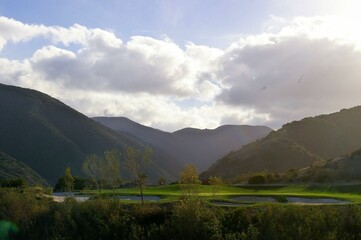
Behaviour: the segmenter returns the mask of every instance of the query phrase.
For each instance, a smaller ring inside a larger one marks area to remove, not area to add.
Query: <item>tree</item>
[[[251,176],[248,181],[248,184],[264,184],[266,181],[265,177],[262,175],[253,175],[255,176]]]
[[[100,193],[103,186],[103,183],[107,183],[112,186],[113,190],[118,182],[120,177],[120,153],[116,150],[109,151],[105,151],[102,157],[95,154],[88,155],[82,165],[82,170],[92,181]]]
[[[167,181],[165,177],[159,177],[158,180],[158,185],[165,185]]]
[[[188,197],[193,196],[198,194],[198,188],[200,183],[201,183],[199,179],[198,172],[197,168],[193,165],[191,164],[187,164],[182,172],[181,171],[180,178],[180,183],[182,188],[185,192],[186,195],[188,195]]]
[[[65,170],[64,179],[63,177],[64,181],[64,191],[66,192],[70,192],[74,190],[74,179],[72,175],[71,174],[71,168],[69,167],[68,166]]]
[[[209,184],[212,186],[212,190],[213,198],[214,200],[216,192],[218,191],[220,186],[223,182],[221,178],[219,177],[210,177],[208,180]]]
[[[120,168],[121,170],[120,161],[120,153],[116,150],[112,150],[110,151],[105,151],[104,154],[104,160],[103,164],[105,165],[104,168],[105,172],[103,173],[106,181],[113,189],[113,191],[115,191],[115,187],[119,184],[120,180]]]
[[[152,154],[152,149],[148,147],[143,150],[140,150],[133,147],[127,147],[126,150],[126,166],[135,179],[136,183],[139,188],[141,197],[142,204],[144,204],[143,188],[144,188],[146,181],[147,177],[146,172],[147,166],[152,162],[151,158]]]
[[[82,170],[84,174],[88,176],[95,185],[98,191],[101,192],[101,184],[100,180],[102,176],[101,163],[101,158],[95,154],[91,154],[87,156],[82,165]]]
[[[74,179],[74,190],[84,190],[86,186],[86,184],[88,180],[89,179],[78,177],[79,176],[75,176]]]

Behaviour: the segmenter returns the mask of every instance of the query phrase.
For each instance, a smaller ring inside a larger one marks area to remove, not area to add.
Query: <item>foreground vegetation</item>
[[[56,203],[29,190],[9,189],[0,189],[0,218],[8,222],[0,221],[0,228],[6,223],[14,223],[17,227],[12,228],[14,233],[10,235],[10,239],[230,239],[351,239],[361,239],[361,207],[355,204],[351,205],[327,206],[305,206],[273,204],[264,204],[251,207],[223,208],[211,205],[197,197],[188,197],[177,201],[172,204],[167,203],[159,204],[124,204],[120,201],[113,199],[96,199],[81,203],[68,199],[63,203]]]

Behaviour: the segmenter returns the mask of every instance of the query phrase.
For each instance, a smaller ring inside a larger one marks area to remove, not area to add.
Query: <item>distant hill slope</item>
[[[141,142],[133,139],[127,136],[116,133],[110,129],[96,122],[59,101],[49,96],[38,91],[0,84],[0,149],[17,159],[25,163],[52,184],[63,174],[64,170],[67,166],[71,167],[73,174],[80,174],[81,164],[87,154],[94,153],[102,154],[105,150],[113,149],[117,149],[122,152],[126,146],[133,146],[140,149],[146,145]],[[180,167],[171,157],[159,150],[155,148],[153,158],[155,163],[152,167],[150,176],[154,179],[158,176],[161,175],[167,178],[175,178],[178,174]]]
[[[361,181],[361,149],[360,149],[352,153],[336,158],[328,160],[319,161],[305,168],[299,169],[295,171],[296,181],[309,182],[329,182],[352,181]]]
[[[200,170],[204,170],[225,154],[246,144],[266,136],[273,129],[263,126],[250,126],[230,125],[222,126],[212,130],[206,129],[202,130],[200,129],[188,128],[177,131],[173,133],[166,132],[141,125],[126,118],[122,117],[97,117],[93,119],[106,126],[120,133],[126,133],[135,136],[141,140],[159,148],[163,150],[183,164],[191,163],[196,165]]]
[[[23,163],[0,151],[0,180],[2,179],[23,178],[31,185],[40,184],[44,186],[48,185],[48,184],[45,179],[44,179],[31,169],[30,167]]]
[[[344,109],[339,112],[315,117],[306,118],[300,121],[296,121],[287,124],[277,131],[271,133],[263,139],[245,146],[240,149],[225,156],[219,160],[200,176],[206,178],[212,175],[218,175],[227,178],[231,178],[243,173],[266,170],[271,171],[281,172],[291,168],[298,168],[305,167],[316,161],[328,159],[349,153],[358,149],[361,145],[361,106],[348,109]]]

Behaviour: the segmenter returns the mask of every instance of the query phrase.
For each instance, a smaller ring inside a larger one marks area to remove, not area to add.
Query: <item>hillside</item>
[[[142,125],[123,117],[116,117],[112,118],[104,117],[96,117],[95,120],[108,127],[120,133],[126,133],[163,150],[183,164],[191,163],[196,165],[201,171],[204,170],[221,157],[231,151],[239,148],[243,145],[264,137],[272,130],[269,127],[259,126],[228,125],[219,127],[215,129],[202,129],[187,128],[171,133],[148,127]]]
[[[314,162],[333,158],[347,154],[358,149],[361,145],[361,106],[348,109],[344,109],[339,112],[321,116],[307,118],[284,125],[281,129],[271,133],[263,139],[245,146],[240,149],[225,156],[219,160],[206,171],[202,173],[202,177],[206,178],[213,175],[218,175],[227,178],[232,178],[240,174],[256,171],[261,171],[282,172],[292,168],[300,168],[308,166]]]
[[[313,164],[308,167],[300,169],[296,171],[296,181],[309,182],[332,182],[355,181],[361,181],[361,148],[353,153],[340,157],[334,159],[319,161]]]
[[[25,164],[0,151],[0,180],[5,179],[19,178],[21,177],[25,179],[29,184],[33,185],[38,184],[46,186],[48,183],[28,166]]]
[[[53,185],[63,173],[64,169],[68,166],[72,168],[73,175],[81,174],[80,168],[85,156],[91,153],[101,154],[106,150],[113,149],[117,149],[122,152],[126,146],[133,146],[137,148],[143,148],[145,144],[128,136],[118,134],[69,107],[56,99],[37,91],[11,86],[0,84],[0,148],[4,151],[16,159],[26,164]],[[176,161],[169,156],[158,149],[154,149],[154,154],[153,158],[155,163],[152,167],[150,177],[156,179],[159,175],[169,178],[175,178],[178,174],[180,166]]]

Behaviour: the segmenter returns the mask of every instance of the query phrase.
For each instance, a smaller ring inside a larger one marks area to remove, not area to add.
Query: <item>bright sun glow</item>
[[[334,22],[335,26],[334,31],[338,31],[339,33],[344,34],[344,37],[356,43],[358,48],[360,48],[361,46],[361,27],[360,29],[361,16],[360,12],[361,6],[361,1],[356,0],[353,0],[349,1],[339,1],[338,7],[340,10],[340,16],[344,19],[339,22],[340,23]]]

